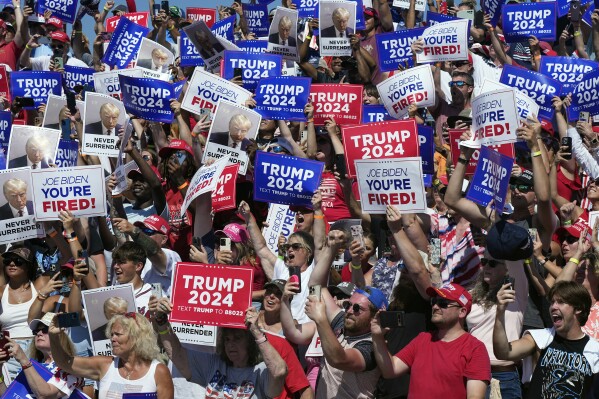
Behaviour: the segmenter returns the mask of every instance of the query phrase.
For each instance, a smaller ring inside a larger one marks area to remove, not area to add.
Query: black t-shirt
[[[345,335],[345,338],[350,344],[356,341],[362,340],[364,341],[358,343],[352,347],[358,350],[364,358],[366,367],[364,371],[370,371],[377,367],[376,361],[371,340],[363,340],[371,337],[371,333],[357,336],[349,336]],[[338,336],[344,332],[345,312],[342,311],[337,314],[331,323],[331,326],[336,336]]]
[[[527,396],[530,399],[537,399],[586,398],[592,382],[593,372],[590,364],[584,355],[584,349],[590,339],[587,335],[578,340],[566,340],[556,334],[551,344],[542,351],[534,371]]]

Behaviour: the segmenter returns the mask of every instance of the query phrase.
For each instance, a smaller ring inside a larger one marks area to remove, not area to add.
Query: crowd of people
[[[322,28],[322,37],[350,39],[351,56],[319,56],[319,19],[300,17],[296,30],[288,15],[278,19],[278,33],[258,37],[248,24],[241,1],[216,10],[219,20],[235,16],[235,41],[262,39],[277,45],[297,48],[299,61],[285,60],[285,69],[318,83],[362,85],[364,107],[383,103],[376,85],[414,65],[425,43],[419,38],[409,44],[415,61],[394,71],[381,71],[375,37],[390,32],[429,26],[429,14],[471,15],[468,59],[430,64],[437,101],[427,108],[411,103],[406,118],[432,127],[434,136],[434,173],[426,190],[427,212],[405,213],[397,205],[387,205],[384,215],[363,213],[355,179],[346,176],[342,130],[333,117],[315,127],[313,103],[304,104],[305,122],[262,119],[255,139],[245,137],[253,122],[241,113],[222,126],[230,131],[211,134],[210,111],[196,115],[181,107],[189,83],[170,104],[175,119],[165,124],[131,117],[132,135],[122,145],[125,161],[137,166],[126,175],[127,189],[117,193],[116,159],[82,152],[83,133],[125,136],[117,105],[107,103],[99,107],[100,121],[84,126],[80,109],[61,108],[56,129],[68,121],[70,141],[79,143],[77,166],[102,165],[106,178],[106,216],[78,217],[74,209],[61,209],[57,220],[44,222],[46,236],[2,244],[3,272],[0,277],[0,394],[21,385],[37,398],[65,398],[78,391],[94,399],[120,398],[129,393],[149,393],[160,399],[200,397],[213,398],[583,398],[599,396],[599,245],[599,222],[593,222],[593,211],[599,211],[599,130],[592,115],[571,122],[565,113],[572,103],[571,94],[552,98],[553,120],[532,115],[516,129],[515,158],[503,211],[472,202],[465,194],[476,149],[449,141],[449,129],[461,130],[460,142],[471,141],[472,104],[486,80],[498,82],[505,64],[538,72],[543,57],[599,58],[599,10],[592,12],[589,25],[579,17],[589,4],[576,11],[557,19],[558,35],[554,44],[531,37],[524,42],[506,43],[500,19],[496,25],[474,0],[448,5],[445,0],[428,0],[424,11],[418,11],[414,0],[401,9],[388,0],[375,0],[357,11],[365,29],[352,29],[348,10],[336,7],[329,15],[334,25]],[[43,16],[18,0],[12,0],[0,12],[0,62],[10,71],[64,71],[64,65],[104,70],[106,17],[126,15],[142,5],[82,0],[77,20],[70,26],[46,11]],[[184,342],[168,318],[172,310],[172,276],[179,262],[244,266],[253,270],[251,303],[244,314],[245,328],[219,327],[214,348]],[[274,249],[263,236],[270,204],[254,200],[253,165],[259,151],[315,160],[325,164],[318,189],[313,194],[310,206],[289,206],[295,219],[290,234],[281,234]],[[236,176],[236,209],[209,213],[211,196],[201,196],[181,216],[181,209],[192,179],[203,164],[203,151],[211,142],[237,149],[249,159],[247,174]],[[194,24],[177,5],[155,11],[154,0],[149,1],[152,28],[146,38],[160,44],[143,66],[180,83],[203,66],[180,66],[181,28]],[[25,181],[14,177],[3,184],[2,220],[25,218],[36,212]],[[107,323],[91,328],[86,317],[85,291],[128,284],[132,286],[135,304],[113,295],[100,306]],[[7,168],[55,169],[53,160],[40,155],[43,136],[27,140],[24,155],[9,162]],[[41,126],[46,106],[24,109],[21,103],[2,98],[4,108],[25,125]],[[197,53],[208,60],[224,47],[205,38]],[[109,357],[94,353],[92,341],[110,340]],[[297,10],[300,4],[285,0],[270,12],[271,23],[280,9]],[[83,25],[93,20],[96,37],[85,37]],[[76,317],[81,322],[63,327],[60,315]],[[251,98],[239,107],[255,108],[257,102]],[[230,81],[242,85],[240,76]]]

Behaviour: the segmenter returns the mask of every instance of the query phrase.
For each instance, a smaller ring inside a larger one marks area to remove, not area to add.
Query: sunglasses
[[[13,263],[17,266],[22,266],[24,263],[23,259],[16,257],[7,257],[9,258],[4,258],[3,261],[4,266],[7,266]]]
[[[144,234],[148,236],[152,236],[158,233],[158,232],[152,229],[146,228],[141,228],[141,230]]]
[[[44,333],[42,334],[47,334],[49,330],[50,329],[46,326],[42,328],[37,328],[33,330],[32,331],[33,335],[37,335],[40,332]]]
[[[455,86],[460,88],[466,85],[471,86],[471,85],[463,81],[450,81],[452,82],[448,82],[449,86],[451,87]]]
[[[143,155],[142,158],[146,161],[152,160],[150,159],[152,158],[148,155]]]
[[[431,306],[437,305],[438,307],[442,309],[446,309],[452,307],[462,307],[458,304],[441,297],[434,297],[432,298],[431,299]]]
[[[534,188],[530,186],[524,185],[520,185],[510,184],[511,191],[512,190],[517,190],[522,193],[528,193],[534,190]]]
[[[579,238],[573,236],[568,234],[569,235],[566,235],[559,241],[564,242],[564,241],[567,242],[569,244],[573,244],[579,241]]]
[[[287,244],[283,245],[283,248],[286,253],[289,249],[293,249],[295,251],[305,248],[305,246],[299,243],[295,243],[291,244]]]
[[[280,299],[282,296],[281,290],[273,288],[269,288],[265,290],[264,297],[267,297],[274,294],[276,297]]]
[[[501,261],[498,261],[498,260],[482,258],[481,260],[480,258],[481,263],[483,266],[487,266],[487,265],[492,268],[494,268],[498,265],[500,265],[505,264]]]
[[[364,310],[365,309],[361,308],[359,304],[353,304],[349,301],[344,301],[343,303],[343,307],[347,313],[347,310],[348,312],[350,308],[352,309],[354,314],[357,314]]]
[[[451,66],[457,68],[462,66],[470,64],[469,63],[465,61],[463,62],[455,62],[451,63]],[[461,82],[464,83],[466,82]]]
[[[286,150],[282,146],[278,145],[274,145],[269,148],[268,152],[279,153],[285,152]]]

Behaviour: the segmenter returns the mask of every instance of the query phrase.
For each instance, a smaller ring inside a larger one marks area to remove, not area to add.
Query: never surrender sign
[[[430,66],[424,65],[417,67],[408,69],[398,73],[378,84],[377,88],[385,107],[391,116],[397,119],[401,119],[408,114],[408,108],[410,104],[415,103],[420,107],[431,106],[435,104],[436,95],[433,78]]]
[[[251,97],[251,92],[235,84],[200,69],[196,68],[189,83],[189,87],[182,101],[182,108],[190,112],[197,114],[201,114],[203,109],[215,110],[219,99],[223,98],[237,104],[244,104],[246,100]]]
[[[417,62],[422,63],[442,61],[456,61],[468,59],[468,48],[469,26],[470,21],[466,19],[457,19],[457,20],[440,23],[425,29],[422,37],[424,44],[422,51],[417,54]]]
[[[398,66],[412,60],[411,44],[424,33],[425,27],[405,30],[381,34],[376,34],[376,38],[378,53],[378,64],[381,71],[390,71],[397,70]]]
[[[254,178],[254,200],[263,202],[312,207],[311,200],[314,193],[319,186],[325,163],[296,157],[258,151],[256,155]]]
[[[540,108],[538,117],[551,120],[553,118],[554,110],[552,106],[552,97],[561,95],[562,86],[559,82],[540,73],[508,65],[505,65],[500,78],[500,82],[521,91],[536,102]]]
[[[347,172],[350,177],[356,176],[356,167],[353,161],[373,158],[378,159],[412,157],[419,157],[419,141],[416,123],[414,119],[399,121],[392,121],[345,127],[342,127],[342,131],[344,151],[347,165]]]
[[[356,161],[357,177],[362,211],[374,214],[385,214],[387,205],[396,205],[400,211],[413,213],[426,211],[426,199],[421,160],[419,156],[411,158],[376,160],[362,160]]]
[[[125,69],[128,65],[135,57],[140,47],[142,39],[148,34],[149,29],[135,23],[124,17],[121,17],[111,39],[102,61],[112,67],[116,67],[120,69]]]
[[[106,196],[103,169],[99,164],[93,166],[81,166],[73,168],[59,168],[36,169],[31,171],[31,178],[36,217],[37,221],[59,220],[59,211],[70,210],[75,217],[87,216],[106,216]]]
[[[257,105],[254,110],[265,118],[275,120],[284,120],[305,121],[304,108],[308,101],[312,78],[284,77],[274,77],[272,78],[264,78],[260,80],[256,89],[255,98]]]
[[[505,4],[502,9],[502,26],[504,35],[507,42],[520,42],[527,41],[530,36],[535,36],[540,40],[555,41],[556,33],[556,29],[557,15],[555,2],[537,2],[531,3]]]
[[[314,125],[324,125],[325,120],[333,117],[338,125],[353,125],[361,123],[363,86],[346,84],[342,85],[336,84],[312,84],[310,91],[310,100],[314,107]]]
[[[245,328],[245,311],[251,304],[253,274],[253,267],[184,263],[177,263],[173,273],[172,296],[173,309],[169,317],[170,322],[176,322],[214,325],[222,327]]]

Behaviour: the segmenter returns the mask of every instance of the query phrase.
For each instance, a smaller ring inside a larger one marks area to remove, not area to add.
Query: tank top
[[[19,304],[9,304],[8,293],[9,289],[8,285],[5,287],[1,300],[0,324],[3,330],[9,331],[11,338],[27,338],[34,337],[28,323],[28,313],[30,308],[36,299],[38,294],[32,282],[30,282],[32,297],[29,301]]]
[[[146,375],[139,379],[135,380],[129,380],[121,376],[118,371],[119,357],[114,357],[113,362],[104,376],[99,383],[99,399],[121,399],[123,393],[153,393],[157,392],[157,387],[155,381],[155,374],[156,368],[159,363],[159,360],[153,360]]]

